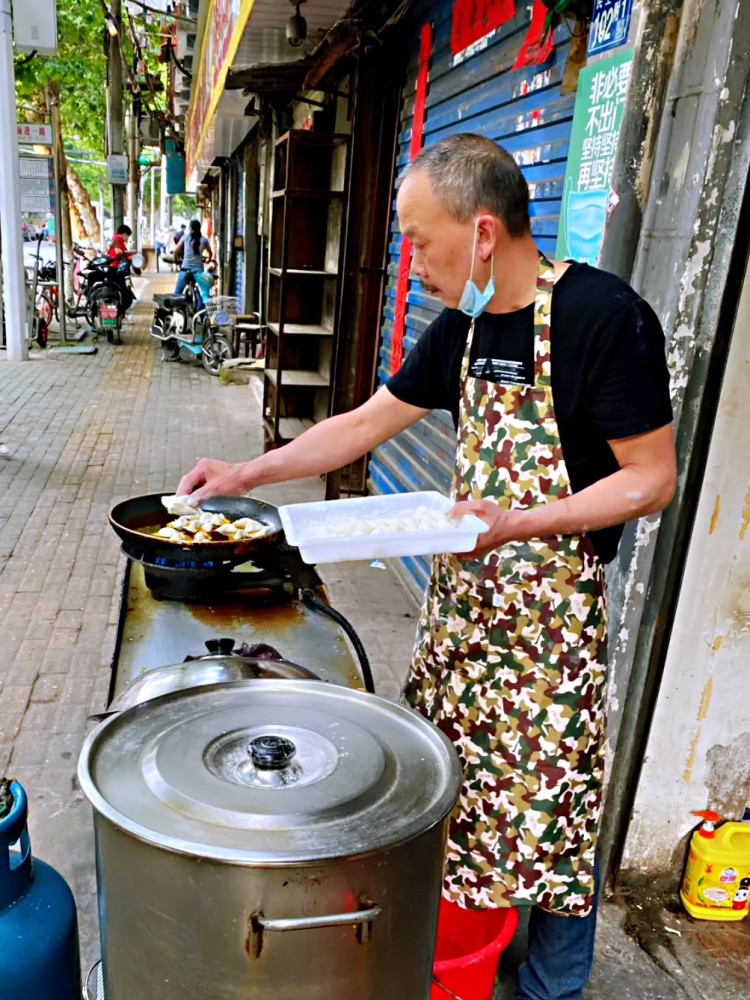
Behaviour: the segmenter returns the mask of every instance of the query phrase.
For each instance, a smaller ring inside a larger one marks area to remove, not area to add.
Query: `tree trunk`
[[[71,165],[67,163],[67,180],[73,204],[77,208],[79,217],[84,233],[84,238],[93,242],[95,246],[100,248],[103,247],[101,225],[94,206],[87,190],[81,182],[76,172]]]
[[[89,237],[79,206],[75,200],[71,197],[70,202],[70,210],[72,233],[73,241],[81,243],[87,241]]]
[[[51,80],[46,89],[48,107],[50,108],[56,133],[55,137],[56,147],[55,152],[58,164],[61,200],[60,211],[62,232],[56,235],[57,246],[62,249],[63,261],[73,261],[73,241],[70,208],[70,198],[67,180],[67,162],[65,156],[60,126],[59,107],[59,83]],[[64,266],[64,300],[72,300],[74,296],[73,277],[73,266]]]
[[[73,241],[71,217],[70,195],[67,183],[66,172],[66,159],[62,145],[59,141],[59,152],[61,167],[60,181],[61,195],[62,237],[63,259],[67,261],[73,261]],[[65,266],[65,301],[72,301],[74,297],[73,266]]]

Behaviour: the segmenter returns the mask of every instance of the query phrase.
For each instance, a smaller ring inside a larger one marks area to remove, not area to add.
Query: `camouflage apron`
[[[589,538],[577,534],[513,542],[473,560],[445,554],[435,557],[404,697],[411,705],[439,726],[456,745],[464,768],[464,784],[450,827],[444,889],[447,898],[469,909],[534,904],[563,915],[586,916],[593,902],[595,849],[601,805],[606,647],[606,618],[603,571]],[[552,402],[550,324],[554,268],[541,257],[534,317],[535,385],[501,385],[468,376],[474,326],[472,322],[463,359],[454,499],[493,499],[503,508],[526,508],[568,496],[571,490]]]

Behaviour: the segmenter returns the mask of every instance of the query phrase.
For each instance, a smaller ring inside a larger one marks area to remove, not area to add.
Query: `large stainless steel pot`
[[[365,693],[311,681],[246,680],[170,694],[125,711],[103,722],[88,738],[79,763],[80,784],[94,807],[104,983],[107,1000],[368,1000],[428,1000],[448,817],[459,792],[460,768],[453,746],[434,726],[400,706]]]

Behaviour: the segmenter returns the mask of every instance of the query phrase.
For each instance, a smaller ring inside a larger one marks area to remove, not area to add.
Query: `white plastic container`
[[[299,547],[302,558],[306,563],[324,563],[394,557],[469,552],[475,548],[479,534],[488,530],[487,524],[479,517],[466,515],[452,527],[445,530],[396,531],[340,535],[335,534],[335,526],[352,519],[367,521],[383,518],[400,518],[414,515],[420,508],[443,513],[451,509],[455,502],[435,490],[281,506],[279,512],[287,541],[290,545]]]

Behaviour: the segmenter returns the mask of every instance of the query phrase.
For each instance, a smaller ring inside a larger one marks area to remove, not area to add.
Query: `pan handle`
[[[248,934],[246,942],[246,949],[250,958],[255,959],[260,957],[263,945],[263,934],[268,931],[286,931],[303,930],[337,926],[356,925],[357,931],[357,938],[360,943],[366,943],[371,937],[373,921],[383,912],[379,905],[373,905],[368,908],[354,912],[324,915],[312,917],[296,918],[269,919],[259,912],[253,913],[248,919]]]

